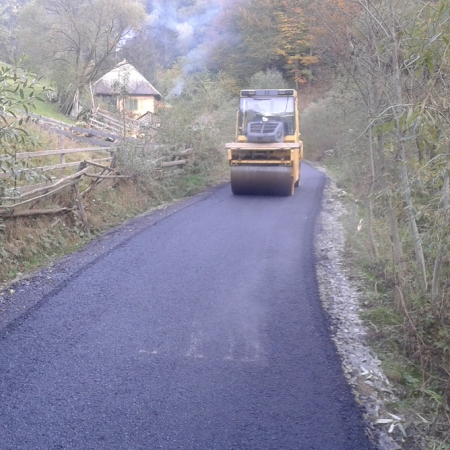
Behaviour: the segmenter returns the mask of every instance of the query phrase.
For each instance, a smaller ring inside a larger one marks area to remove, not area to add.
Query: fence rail
[[[75,148],[67,149],[47,150],[32,152],[23,152],[17,153],[13,156],[2,157],[0,161],[9,162],[46,157],[55,156],[59,156],[60,160],[59,164],[55,164],[39,167],[35,167],[22,169],[23,172],[38,171],[47,171],[67,168],[77,166],[81,161],[81,160],[74,162],[66,163],[66,154],[87,153],[98,153],[100,152],[112,154],[118,149],[114,147],[105,148],[103,147],[89,147],[87,148]],[[0,173],[0,179],[7,179],[13,177],[13,173]],[[92,161],[99,162],[112,160],[112,156],[105,158],[93,158]]]
[[[134,119],[126,117],[125,119],[108,111],[98,108],[89,119],[89,125],[96,130],[111,132],[119,136],[126,134],[134,136],[138,136],[145,127],[147,134],[150,129],[155,134],[159,128],[160,124],[155,114],[149,112],[137,119]]]
[[[105,180],[130,178],[130,176],[122,174],[114,167],[119,144],[138,145],[144,141],[138,138],[145,136],[152,140],[160,126],[156,115],[148,113],[137,119],[124,118],[98,108],[89,119],[86,129],[82,124],[72,125],[53,119],[31,114],[36,123],[50,132],[87,144],[85,148],[68,148],[53,150],[42,150],[34,152],[19,152],[12,156],[0,155],[0,188],[6,188],[0,191],[0,219],[25,218],[64,214],[78,211],[86,232],[90,235],[90,226],[83,204],[83,199],[97,185]],[[160,156],[153,162],[158,179],[164,170],[183,168],[187,163],[194,149],[183,149],[179,151],[159,152]],[[41,201],[60,193],[65,189],[71,189],[71,206],[58,207],[57,205],[43,209]],[[36,184],[36,178],[29,173],[41,173],[50,171],[63,171],[63,175],[58,178],[48,176],[45,182]],[[15,170],[3,168],[7,162],[13,167],[17,161],[29,161],[31,166]],[[78,153],[92,153],[91,158],[80,158],[67,163],[66,156]],[[31,183],[24,183],[21,173],[32,179]],[[64,171],[77,166],[76,172],[68,175]],[[32,160],[43,157],[44,162],[41,161],[33,167]],[[46,165],[45,158],[54,158]],[[55,157],[59,157],[59,162],[55,164]],[[80,192],[80,186],[84,186],[84,191]],[[80,185],[81,180],[87,181]]]
[[[21,161],[31,159],[60,156],[60,163],[37,167],[25,168],[20,171],[25,172],[33,171],[37,172],[55,170],[64,170],[68,168],[78,166],[76,172],[48,182],[32,185],[26,184],[17,188],[5,190],[6,194],[0,198],[0,218],[7,219],[21,217],[35,217],[45,215],[65,214],[78,209],[86,232],[90,233],[89,223],[83,205],[82,199],[98,184],[107,179],[119,179],[130,178],[130,176],[121,174],[114,166],[116,147],[89,147],[85,148],[78,148],[16,153],[13,157],[2,157],[0,162],[9,161]],[[188,163],[188,157],[193,154],[193,149],[186,149],[171,153],[158,159],[157,170],[169,169],[176,167],[182,167]],[[71,207],[44,209],[35,207],[39,202],[58,193],[67,188],[71,188],[73,203]],[[108,153],[109,157],[86,159],[66,163],[65,157],[69,154],[88,153]],[[83,192],[79,192],[79,184],[84,178],[89,179],[89,185]],[[0,179],[6,180],[15,176],[11,173],[2,173]]]

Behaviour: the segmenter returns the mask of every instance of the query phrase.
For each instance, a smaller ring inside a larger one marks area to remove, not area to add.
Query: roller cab
[[[237,117],[236,142],[227,144],[228,158],[231,169],[231,186],[234,195],[279,195],[286,196],[293,195],[295,186],[299,186],[300,178],[300,165],[303,154],[303,146],[300,139],[297,98],[296,91],[289,89],[272,89],[268,90],[242,90],[240,97],[240,106]]]

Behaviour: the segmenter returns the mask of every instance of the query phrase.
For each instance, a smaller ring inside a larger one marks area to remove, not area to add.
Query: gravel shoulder
[[[344,259],[345,232],[339,218],[346,212],[342,199],[342,192],[329,177],[328,177],[316,234],[316,267],[321,299],[325,310],[330,318],[332,338],[341,357],[343,370],[358,403],[364,408],[368,431],[381,450],[396,450],[402,448],[393,438],[391,433],[395,430],[397,435],[404,433],[402,418],[390,413],[386,408],[386,402],[396,400],[388,380],[381,369],[381,362],[365,342],[366,331],[363,323],[359,316],[360,309],[357,288],[351,281]]]

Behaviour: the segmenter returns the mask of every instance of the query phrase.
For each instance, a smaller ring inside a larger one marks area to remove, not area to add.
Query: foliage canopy
[[[23,49],[29,56],[31,66],[44,68],[55,82],[60,92],[65,94],[69,100],[65,108],[65,113],[70,113],[74,104],[71,100],[74,95],[79,95],[93,81],[113,64],[113,59],[123,39],[140,27],[145,19],[145,10],[140,0],[37,0],[27,4],[21,12],[19,36]]]

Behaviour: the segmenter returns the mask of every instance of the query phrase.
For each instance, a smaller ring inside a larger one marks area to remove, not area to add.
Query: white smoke
[[[177,23],[176,30],[178,35],[178,39],[179,45],[185,48],[188,48],[192,43],[194,39],[194,30],[193,26],[186,22],[178,24]]]
[[[180,96],[183,91],[185,85],[185,81],[183,77],[178,77],[180,78],[177,78],[175,87],[170,91],[168,97],[176,96]]]
[[[182,58],[184,62],[183,72],[183,76],[178,79],[175,86],[170,93],[170,95],[180,95],[184,87],[185,83],[183,78],[194,72],[204,68],[205,55],[207,54],[206,48],[210,45],[207,41],[208,35],[206,31],[214,22],[214,20],[221,11],[220,0],[199,0],[190,8],[188,15],[186,8],[178,10],[173,6],[172,2],[161,0],[157,0],[153,2],[153,9],[147,19],[149,24],[153,27],[155,31],[162,28],[168,29],[177,33],[177,47],[185,56]]]

